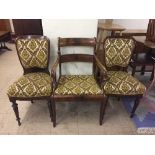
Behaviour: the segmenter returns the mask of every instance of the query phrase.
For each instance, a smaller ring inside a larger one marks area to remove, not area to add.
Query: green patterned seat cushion
[[[140,94],[138,95],[144,94],[144,93],[146,89],[146,87],[140,82],[135,78],[129,74],[125,72],[119,71],[115,72],[117,71],[108,71],[108,79],[106,83],[104,85],[104,90],[105,94],[123,95],[136,95]]]
[[[62,75],[60,78],[58,86],[56,90],[55,89],[55,94],[60,95],[94,95],[103,94],[103,92],[100,88],[96,82],[96,80],[95,80],[93,75]]]
[[[17,51],[19,56],[19,58],[23,67],[26,68],[31,68],[35,67],[42,68],[46,68],[48,64],[48,44],[49,44],[47,39],[43,39],[39,38],[40,39],[35,38],[37,39],[18,39],[16,42]]]
[[[52,91],[51,85],[52,81],[51,76],[45,73],[30,73],[25,75],[24,75],[21,77],[10,86],[7,93],[9,97],[35,97],[50,96]]]
[[[118,66],[123,67],[127,67],[129,63],[132,53],[132,51],[135,46],[133,39],[117,38],[109,38],[107,39],[106,40],[104,45],[105,53],[105,62],[107,67]]]

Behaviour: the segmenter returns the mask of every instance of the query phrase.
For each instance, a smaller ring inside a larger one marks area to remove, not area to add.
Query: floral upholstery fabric
[[[117,66],[126,67],[128,66],[129,62],[131,57],[132,51],[135,45],[134,46],[134,41],[132,39],[118,38],[109,38],[107,39],[106,40],[104,45],[105,53],[105,62],[107,67]]]
[[[50,96],[52,91],[51,85],[52,81],[51,76],[45,73],[30,73],[25,75],[24,75],[21,77],[9,87],[8,92],[9,93],[7,93],[9,97],[33,97]]]
[[[103,92],[100,88],[96,82],[96,80],[95,80],[93,75],[62,75],[60,78],[58,86],[56,90],[55,89],[55,94],[60,95],[95,95],[102,94]]]
[[[48,57],[48,41],[47,39],[43,39],[39,38],[41,39],[18,39],[16,42],[17,47],[17,51],[19,55],[19,57],[24,68],[31,68],[36,67],[41,68],[45,68],[47,67]]]
[[[121,71],[109,71],[107,72],[108,78],[108,79],[106,83],[104,85],[104,90],[105,94],[123,95],[137,95],[144,94],[144,93],[146,89],[146,87],[140,82],[129,74],[125,72]]]

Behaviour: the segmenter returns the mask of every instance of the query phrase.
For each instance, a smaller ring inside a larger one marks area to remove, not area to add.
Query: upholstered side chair
[[[18,105],[15,100],[30,101],[33,103],[33,100],[47,100],[48,102],[49,109],[51,120],[52,122],[52,110],[50,98],[52,91],[52,78],[50,77],[50,73],[48,69],[50,54],[50,43],[48,38],[44,36],[36,35],[30,35],[28,36],[22,36],[16,39],[15,43],[18,56],[21,64],[23,68],[23,76],[22,76],[13,83],[9,88],[7,94],[9,98],[10,102],[12,102],[12,106],[19,126],[21,125],[20,117],[19,116]]]
[[[101,78],[99,82],[104,81],[104,76],[105,69],[102,65],[98,59],[95,54],[96,43],[96,39],[94,38],[59,38],[58,41],[58,57],[55,63],[52,68],[51,75],[53,79],[53,86],[54,92],[51,97],[52,98],[53,110],[53,118],[54,126],[56,126],[56,116],[55,103],[58,101],[77,101],[75,102],[82,101],[97,101],[102,103],[104,103],[100,105],[104,105],[105,96],[100,86],[97,78],[95,72],[95,68],[98,67],[102,75],[102,80]],[[93,64],[92,73],[91,75],[62,75],[62,64],[67,63],[71,65],[71,62],[80,62],[91,63]],[[93,54],[64,54],[63,50],[67,47],[73,48],[77,46],[88,47],[90,47],[90,50],[93,49]],[[59,75],[60,76],[56,77],[56,69],[59,65]]]
[[[106,104],[102,107],[101,112],[102,110],[102,121],[103,119],[107,103],[110,96],[115,96],[119,98],[123,96],[130,96],[135,97],[135,103],[131,112],[130,118],[131,117],[133,117],[137,107],[138,107],[140,99],[143,95],[146,89],[144,85],[134,77],[127,73],[127,68],[129,63],[135,46],[135,42],[132,38],[116,37],[107,37],[104,42],[103,47],[104,45],[104,65],[107,70],[107,77],[106,81],[103,86],[103,90],[104,92],[107,96]],[[101,126],[102,124],[103,120],[102,122],[101,120]]]

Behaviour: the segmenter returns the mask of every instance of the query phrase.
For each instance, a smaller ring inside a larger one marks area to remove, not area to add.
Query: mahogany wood
[[[52,119],[53,113],[53,109],[50,108],[52,108],[51,97],[49,96],[44,96],[40,97],[27,97],[29,98],[25,97],[9,97],[10,102],[14,103],[13,104],[13,106],[12,106],[16,116],[17,122],[18,120],[18,125],[20,126],[21,124],[19,116],[18,107],[17,102],[16,104],[16,100],[25,101],[31,101],[31,102],[35,100],[47,100],[48,102],[48,106],[50,114],[51,120],[52,121],[53,121],[53,117]],[[23,68],[24,73],[23,74],[33,73],[40,72],[44,72],[48,74],[50,74],[49,70],[48,69],[50,54],[50,42],[48,38],[44,36],[38,35],[24,35],[26,36],[21,36],[16,39],[16,41],[19,39],[26,39],[35,38],[33,39],[37,38],[40,39],[38,38],[44,39],[45,37],[48,41],[48,58],[47,67],[43,69],[39,68],[29,68],[31,69],[24,68],[24,66],[22,65],[20,57],[18,52],[17,43],[16,46],[17,54],[21,64]]]
[[[93,62],[93,56],[92,55],[84,54],[68,54],[64,55],[61,55],[61,63],[70,62]]]
[[[0,50],[1,50],[5,49],[11,51],[11,49],[10,49],[6,46],[6,42],[7,42],[11,40],[11,33],[8,31],[0,31]]]
[[[42,20],[40,19],[13,19],[13,24],[15,32],[15,33],[17,36],[28,35],[43,35]]]
[[[58,47],[60,50],[60,47],[70,46],[87,46],[92,47],[96,46],[96,42],[94,42],[95,37],[94,39],[90,38],[60,38],[59,36],[59,42],[58,40],[59,46],[58,44],[59,47]]]
[[[140,98],[144,95],[139,94],[133,95],[125,95],[121,94],[117,95],[111,94],[106,94],[107,98],[105,104],[102,103],[101,110],[100,108],[101,112],[100,111],[101,116],[100,119],[101,117],[100,125],[104,124],[103,123],[104,116],[107,104],[108,104],[108,101],[109,97],[113,96],[114,97],[120,98],[125,96],[132,97],[136,97],[136,99],[133,109],[132,109],[130,117],[133,117],[135,111],[138,106]],[[128,65],[127,67],[122,67],[114,66],[110,68],[106,66],[105,59],[105,52],[104,45],[107,38],[125,38],[132,39],[132,37],[128,36],[130,37],[120,36],[109,36],[111,37],[106,37],[106,38],[103,43],[103,52],[102,50],[103,54],[103,59],[102,59],[103,61],[102,62],[104,66],[105,66],[108,71],[112,70],[113,71],[118,71],[122,70],[120,71],[125,71],[127,72]],[[134,49],[133,47],[132,54],[133,54]]]
[[[61,76],[61,64],[67,62],[74,62],[72,61],[81,62],[89,62],[93,63],[93,72],[95,68],[96,65],[101,71],[102,77],[105,72],[103,69],[104,68],[97,58],[95,56],[96,42],[96,38],[59,38],[58,41],[58,57],[52,68],[51,72],[51,76],[53,79],[53,95],[51,96],[53,111],[54,116],[53,117],[53,122],[55,127],[56,125],[56,117],[55,102],[60,101],[99,101],[102,103],[104,102],[105,98],[106,98],[104,94],[98,95],[58,95],[54,94],[55,88],[56,90],[58,83],[59,85],[59,80]],[[68,46],[86,46],[94,48],[94,53],[93,55],[79,54],[68,54],[62,55],[62,47],[66,47]],[[59,64],[59,76],[57,81],[56,74],[56,69],[58,66]],[[104,80],[103,78],[101,81]],[[101,121],[100,119],[99,122]]]
[[[151,41],[155,43],[155,19],[150,19],[149,22],[146,36],[146,40]]]
[[[151,53],[155,46],[155,19],[150,19],[148,25],[147,30],[146,37],[134,37],[134,38],[136,41],[136,47],[131,63],[130,61],[130,65],[132,68],[132,74],[134,77],[135,72],[141,72],[142,76],[145,72],[151,72],[151,75],[150,80],[152,80],[154,75],[154,61],[152,59],[152,55]],[[143,53],[145,55],[143,59],[138,59],[138,56],[143,54],[140,53]],[[140,66],[141,68],[140,70],[136,70],[137,66]],[[149,66],[151,67],[151,71],[150,69],[146,69],[147,66]]]

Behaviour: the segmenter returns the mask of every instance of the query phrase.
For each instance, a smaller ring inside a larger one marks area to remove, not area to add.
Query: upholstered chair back
[[[121,38],[123,37],[116,38],[114,38],[110,37],[106,38],[104,45],[105,59],[105,65],[108,67],[118,66],[121,67],[127,67],[129,63],[132,53],[133,50],[135,46],[135,44],[133,40],[134,39],[128,38]]]
[[[24,69],[36,68],[40,68],[43,69],[48,68],[49,58],[49,40],[44,36],[25,36],[17,38],[16,43],[17,52],[21,63]]]

